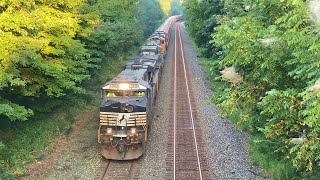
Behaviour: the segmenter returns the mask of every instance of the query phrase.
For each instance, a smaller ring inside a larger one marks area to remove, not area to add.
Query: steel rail
[[[199,152],[198,148],[196,135],[195,128],[193,115],[191,102],[190,93],[187,75],[186,69],[186,65],[185,61],[184,52],[182,44],[182,40],[181,35],[180,26],[176,25],[176,28],[178,32],[180,45],[182,61],[183,62],[184,74],[185,81],[187,88],[187,94],[188,102],[190,113],[190,115],[192,126],[193,135],[194,139],[196,154],[198,167],[200,179],[202,180],[203,179],[201,169],[201,165],[200,161]],[[176,126],[175,128],[176,120],[176,76],[176,68],[177,54],[176,56],[177,49],[176,42],[175,44],[175,69],[174,88],[174,132],[174,179],[176,179],[175,172],[176,170],[175,165],[176,167],[175,158],[175,153],[176,155],[175,148],[175,144],[176,144],[175,140]],[[175,37],[175,42],[176,40],[177,34]]]
[[[174,152],[174,172],[173,170],[174,174],[174,179],[176,179],[176,83],[177,85],[176,79],[177,71],[176,67],[177,61],[177,38],[176,33],[177,29],[177,25],[175,25],[175,63],[174,68],[175,66],[174,71],[174,105],[173,109],[174,113],[173,112],[174,116],[174,142],[173,144],[174,148],[173,146]]]
[[[130,166],[129,172],[127,178],[127,180],[133,179],[132,175],[133,177],[133,167],[135,162],[132,162]]]
[[[136,170],[138,169],[139,171],[140,166],[138,162],[136,161],[132,161],[127,164],[128,165],[123,165],[124,162],[108,161],[99,179],[101,180],[108,179],[125,179],[129,180],[134,179],[137,174]],[[117,176],[120,175],[122,176]],[[123,176],[125,177],[120,177]]]
[[[105,177],[110,164],[110,161],[108,161],[103,173],[101,177],[100,176],[100,180],[104,180],[104,176]]]

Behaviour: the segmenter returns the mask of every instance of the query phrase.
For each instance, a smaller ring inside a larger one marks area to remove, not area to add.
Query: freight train
[[[106,159],[121,160],[130,160],[139,158],[144,153],[148,135],[150,124],[153,114],[154,105],[159,87],[159,80],[160,80],[167,48],[169,43],[169,31],[172,24],[181,19],[181,16],[171,16],[149,37],[146,44],[142,46],[138,55],[130,59],[126,64],[123,71],[116,77],[102,86],[102,101],[100,107],[100,124],[98,130],[98,141],[101,145],[102,150],[102,154]]]

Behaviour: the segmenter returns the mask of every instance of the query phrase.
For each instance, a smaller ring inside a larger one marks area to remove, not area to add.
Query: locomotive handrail
[[[135,126],[146,125],[146,112],[136,112],[134,113],[129,113],[131,114],[127,120],[126,118],[126,126],[130,126],[128,127]],[[100,112],[100,124],[103,125],[112,126],[116,126],[117,128],[117,117],[118,117],[116,113],[108,112]]]

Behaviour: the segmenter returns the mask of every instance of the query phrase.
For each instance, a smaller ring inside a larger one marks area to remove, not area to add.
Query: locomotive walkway
[[[207,174],[206,159],[204,149],[202,148],[203,142],[202,144],[201,130],[198,125],[196,107],[194,103],[194,98],[192,88],[190,85],[190,76],[187,62],[185,59],[180,29],[180,23],[175,23],[175,33],[173,60],[172,72],[171,76],[174,77],[171,86],[172,91],[171,95],[169,129],[168,139],[167,160],[166,158],[167,179],[208,179]]]

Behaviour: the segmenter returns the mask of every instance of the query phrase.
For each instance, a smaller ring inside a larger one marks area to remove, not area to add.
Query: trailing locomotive
[[[98,141],[102,147],[102,154],[106,159],[123,160],[138,159],[144,152],[148,134],[150,121],[152,119],[153,109],[159,86],[159,80],[161,76],[164,60],[163,48],[166,50],[166,40],[170,26],[178,18],[174,17],[170,17],[163,24],[163,29],[167,29],[167,32],[162,34],[162,37],[153,34],[147,43],[140,49],[140,54],[132,58],[126,63],[125,68],[117,77],[105,84],[102,88],[102,101],[100,107],[100,125],[98,131]],[[163,47],[160,41],[163,40],[165,46]]]
[[[157,43],[162,49],[162,53],[164,57],[166,54],[166,50],[168,46],[170,34],[169,35],[171,25],[175,22],[179,20],[181,20],[181,16],[171,16],[151,35],[147,44],[151,42],[149,41],[155,42],[159,42]]]

